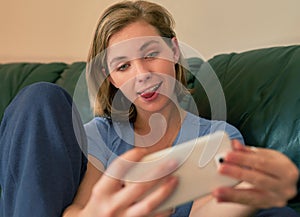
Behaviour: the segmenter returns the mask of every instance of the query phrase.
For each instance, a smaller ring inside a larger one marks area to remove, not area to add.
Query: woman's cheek
[[[122,85],[121,86],[119,89],[122,91],[123,95],[124,95],[132,102],[134,102],[136,100],[137,96],[135,89],[135,86],[133,82],[128,81],[126,82]]]

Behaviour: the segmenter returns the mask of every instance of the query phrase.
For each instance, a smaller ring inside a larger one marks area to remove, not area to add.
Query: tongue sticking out
[[[146,92],[148,93],[143,93],[142,92],[141,97],[146,98],[150,98],[156,93],[154,92]]]

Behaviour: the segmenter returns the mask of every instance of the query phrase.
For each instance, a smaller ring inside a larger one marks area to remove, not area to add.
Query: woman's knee
[[[56,102],[57,101],[61,101],[62,97],[67,99],[67,101],[71,102],[71,98],[67,92],[61,87],[55,84],[47,82],[38,82],[27,86],[20,91],[16,97],[16,101],[20,98],[24,100],[22,101],[27,101],[31,103],[37,103],[33,105],[36,105],[46,101],[52,101]]]
[[[51,83],[45,82],[39,82],[29,85],[24,88],[17,94],[13,100],[7,107],[4,114],[4,119],[12,119],[13,116],[19,120],[23,118],[28,118],[32,116],[36,116],[37,114],[42,115],[49,116],[54,113],[58,118],[60,113],[67,114],[67,113],[71,114],[73,104],[71,96],[62,88],[57,85]]]

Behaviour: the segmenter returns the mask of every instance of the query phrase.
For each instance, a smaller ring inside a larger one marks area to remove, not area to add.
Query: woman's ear
[[[107,70],[107,68],[106,70],[103,66],[101,70],[101,71],[105,78],[108,77],[108,73],[109,74]]]
[[[174,60],[174,63],[178,63],[180,56],[180,50],[177,38],[175,37],[174,36],[171,40],[172,44],[172,48]]]

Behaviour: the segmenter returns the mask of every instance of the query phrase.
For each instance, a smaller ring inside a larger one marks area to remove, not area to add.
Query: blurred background
[[[180,41],[192,47],[201,54],[204,59],[208,59],[215,55],[222,53],[239,52],[259,48],[283,45],[300,44],[300,0],[253,0],[249,1],[233,0],[152,0],[167,8],[174,16],[176,23],[176,31]],[[1,0],[0,13],[0,63],[15,62],[66,62],[85,61],[96,25],[99,16],[107,6],[118,1],[114,0],[89,0],[85,1],[73,0]]]

